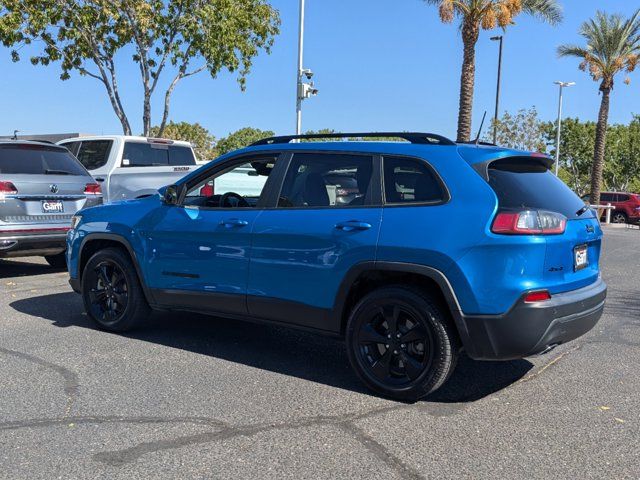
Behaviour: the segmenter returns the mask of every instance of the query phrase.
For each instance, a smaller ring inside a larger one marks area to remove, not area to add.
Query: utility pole
[[[496,144],[497,142],[497,126],[499,111],[499,102],[501,86],[501,72],[502,64],[503,42],[503,36],[501,35],[499,36],[491,37],[491,41],[499,41],[499,56],[498,63],[497,86],[496,92],[495,111],[494,118],[493,139],[493,143]]]
[[[305,0],[300,0],[299,25],[298,52],[297,83],[296,81],[296,135],[302,134],[302,101],[310,97],[317,95],[318,90],[314,88],[314,82],[304,83],[303,76],[310,80],[313,76],[313,72],[309,69],[305,69],[303,65],[304,33]]]
[[[559,86],[559,96],[558,111],[557,126],[556,147],[555,170],[555,175],[558,176],[559,170],[560,151],[561,133],[562,116],[563,98],[563,88],[568,87],[574,86],[576,82],[568,82],[556,81],[555,84]]]

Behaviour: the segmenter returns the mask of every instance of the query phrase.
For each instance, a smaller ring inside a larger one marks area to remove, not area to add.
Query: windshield
[[[53,146],[46,146],[26,144],[22,145],[6,145],[0,145],[0,174],[67,175],[87,175],[87,173],[77,160],[65,149]]]

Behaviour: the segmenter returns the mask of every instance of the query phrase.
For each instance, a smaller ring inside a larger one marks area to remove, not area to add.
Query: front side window
[[[446,194],[440,182],[431,168],[425,163],[416,159],[401,157],[390,157],[386,156],[383,158],[384,166],[385,204],[432,203],[443,202],[446,198]]]
[[[265,157],[252,158],[221,171],[217,172],[189,189],[185,198],[184,205],[211,208],[248,208],[256,206],[263,191],[268,178],[275,165],[276,157],[269,156]]]
[[[79,161],[90,171],[100,168],[106,165],[110,154],[112,144],[112,140],[90,140],[81,142],[75,153]]]
[[[282,208],[301,207],[341,207],[370,205],[369,194],[374,162],[370,156],[342,154],[317,153],[300,153],[293,156],[283,184],[278,203],[278,207]]]

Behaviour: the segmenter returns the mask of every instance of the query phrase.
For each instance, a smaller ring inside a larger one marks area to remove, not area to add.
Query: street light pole
[[[300,135],[302,126],[302,104],[303,98],[301,94],[300,95],[301,90],[303,71],[303,58],[304,36],[304,24],[305,0],[300,0],[299,23],[298,54],[298,66],[297,70],[296,93],[297,100],[296,103],[296,135]]]
[[[555,170],[555,175],[558,176],[559,170],[560,153],[561,131],[562,118],[563,96],[563,88],[568,87],[574,86],[576,82],[568,82],[556,81],[555,84],[559,86],[559,94],[558,111],[557,126],[556,147]]]
[[[501,70],[502,64],[503,42],[503,36],[490,37],[492,41],[499,41],[499,55],[498,64],[497,87],[496,92],[495,111],[494,118],[493,139],[493,143],[496,144],[497,142],[497,124],[499,112],[499,102],[501,86]]]

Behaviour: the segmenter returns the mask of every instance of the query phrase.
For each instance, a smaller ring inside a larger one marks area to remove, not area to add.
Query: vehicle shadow
[[[41,275],[55,273],[64,271],[66,269],[55,268],[46,263],[39,263],[26,261],[16,258],[7,258],[3,259],[0,259],[0,279]]]
[[[183,312],[165,313],[155,312],[145,326],[124,335],[129,338],[159,344],[221,359],[365,394],[371,394],[360,382],[350,368],[343,342],[337,339],[282,327],[231,320]],[[463,355],[453,376],[439,391],[427,398],[427,402],[451,403],[475,401],[509,386],[519,380],[532,368],[533,364],[525,360],[502,362],[476,362]],[[12,302],[10,306],[19,312],[50,321],[53,325],[63,328],[72,326],[98,330],[85,314],[80,296],[67,292],[33,297]]]

